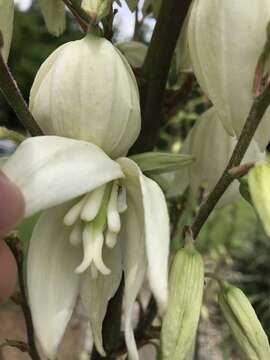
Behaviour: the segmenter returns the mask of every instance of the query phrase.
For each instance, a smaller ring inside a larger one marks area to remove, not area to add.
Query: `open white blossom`
[[[26,217],[42,212],[31,237],[27,265],[27,281],[29,300],[36,334],[47,356],[53,360],[56,356],[58,347],[72,313],[77,297],[80,296],[91,324],[96,347],[101,354],[105,354],[102,342],[102,323],[110,300],[118,289],[123,271],[125,280],[124,299],[125,336],[130,360],[139,360],[132,325],[133,306],[146,274],[161,314],[165,311],[167,300],[167,289],[169,238],[169,220],[165,198],[159,186],[152,180],[143,175],[137,164],[130,159],[117,156],[124,155],[135,140],[140,128],[140,115],[137,88],[129,66],[107,41],[89,35],[86,39],[64,45],[53,54],[41,68],[34,83],[31,94],[31,105],[37,121],[47,135],[26,139],[4,165],[3,172],[22,190],[26,205]]]
[[[270,18],[270,2],[266,0],[255,1],[251,0],[193,0],[188,27],[188,44],[193,70],[201,87],[211,100],[224,127],[230,135],[239,137],[253,101],[253,87],[256,65],[266,42],[266,31],[268,22]],[[268,109],[254,137],[261,149],[264,150],[270,138],[270,109]]]
[[[14,7],[14,0],[0,0],[0,30],[2,34],[4,45],[2,49],[0,50],[2,53],[4,60],[7,61],[10,49],[11,42],[12,38],[13,30]]]
[[[118,49],[105,39],[89,33],[84,39],[65,44],[57,49],[43,64],[37,74],[30,95],[30,108],[40,127],[48,135],[59,135],[89,141],[99,146],[109,155],[114,158],[125,155],[138,136],[140,129],[140,113],[139,96],[135,77],[127,61]]]
[[[211,108],[204,113],[198,120],[190,132],[181,149],[181,153],[189,153],[194,156],[195,162],[187,168],[175,173],[174,180],[169,189],[168,196],[174,196],[184,191],[187,186],[190,186],[190,192],[191,198],[195,197],[200,186],[205,186],[209,193],[214,187],[222,174],[228,163],[237,142],[236,137],[231,137],[224,129],[217,115],[215,108]],[[226,191],[218,203],[219,207],[232,203],[240,198],[240,194],[238,189],[239,184],[236,179]],[[265,157],[265,153],[261,152],[256,142],[252,141],[242,162],[257,161],[262,161]]]

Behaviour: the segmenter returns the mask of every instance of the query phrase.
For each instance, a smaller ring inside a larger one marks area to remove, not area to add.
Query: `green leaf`
[[[193,156],[186,154],[177,154],[161,152],[148,152],[146,153],[139,154],[129,157],[135,162],[136,162],[142,171],[150,175],[155,174],[155,175],[160,174],[166,173],[178,170],[183,167],[192,164],[195,160]]]

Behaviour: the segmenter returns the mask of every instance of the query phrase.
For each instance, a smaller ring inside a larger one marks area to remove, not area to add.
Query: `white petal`
[[[65,7],[64,3],[60,0],[38,0],[46,25],[48,30],[52,35],[59,36],[64,32],[66,26],[65,11]]]
[[[137,197],[134,196],[134,200],[142,209],[142,213],[144,217],[142,224],[144,226],[145,238],[145,242],[148,264],[148,274],[150,286],[157,301],[160,313],[163,313],[167,305],[168,277],[168,267],[169,245],[170,236],[169,235],[169,220],[167,207],[165,198],[159,186],[152,180],[144,176],[135,162],[126,158],[122,158],[118,160],[126,177],[123,183],[126,183],[127,191],[128,193],[130,190],[130,186],[137,186]],[[128,204],[128,208],[127,212],[129,212],[129,202]]]
[[[2,34],[4,44],[3,49],[0,50],[3,54],[3,57],[5,61],[7,61],[10,49],[11,42],[12,38],[13,30],[14,7],[14,0],[0,0],[0,30]]]
[[[167,306],[168,288],[168,260],[169,256],[170,234],[169,216],[166,201],[163,193],[157,183],[144,176],[141,179],[141,183],[143,195],[143,199],[145,219],[145,235],[148,265],[148,277],[151,288],[159,306],[160,313],[163,314]]]
[[[41,136],[27,139],[18,147],[16,151],[9,159],[3,168],[4,173],[20,188],[25,198],[26,206],[26,216],[29,216],[41,210],[57,205],[91,191],[104,184],[112,180],[123,176],[120,168],[118,164],[110,159],[102,150],[93,144],[87,142],[54,136]]]
[[[69,206],[65,205],[53,208],[44,212],[38,221],[34,229],[30,244],[27,261],[27,282],[29,302],[36,334],[46,355],[51,359],[55,358],[58,346],[61,340],[68,322],[72,314],[73,308],[75,304],[79,289],[79,277],[73,272],[79,260],[80,254],[79,249],[71,246],[69,242],[69,229],[62,224],[63,217]]]
[[[113,250],[103,247],[103,256],[106,263],[111,270],[111,275],[103,275],[99,273],[95,280],[92,276],[90,269],[82,274],[81,292],[81,296],[83,304],[91,323],[95,344],[100,354],[105,354],[102,341],[102,324],[106,313],[108,302],[114,295],[120,284],[122,274],[121,253],[120,247],[118,243]]]
[[[123,265],[125,277],[124,302],[124,320],[125,338],[128,351],[128,358],[131,360],[139,360],[138,352],[133,332],[133,323],[132,325],[134,304],[143,283],[146,271],[147,262],[144,241],[145,241],[143,221],[143,210],[141,204],[137,204],[135,198],[139,195],[137,186],[133,188],[131,184],[127,192],[128,210],[123,215],[122,227],[120,234],[123,256]]]

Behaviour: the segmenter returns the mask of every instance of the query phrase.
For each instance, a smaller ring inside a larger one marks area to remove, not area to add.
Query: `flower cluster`
[[[102,323],[105,316],[108,303],[118,288],[124,271],[124,317],[125,337],[130,359],[139,359],[132,327],[133,306],[146,275],[159,307],[160,313],[164,313],[167,303],[167,285],[169,240],[169,220],[165,198],[159,186],[152,180],[144,176],[137,164],[125,156],[139,134],[141,123],[138,89],[132,70],[121,52],[108,41],[89,33],[84,39],[62,45],[44,62],[37,74],[30,94],[30,108],[45,136],[26,139],[4,165],[3,171],[22,191],[26,204],[26,217],[41,212],[30,241],[27,265],[27,279],[28,295],[36,334],[46,355],[51,359],[55,359],[58,347],[79,296],[91,324],[95,345],[100,354],[105,355],[102,339]]]

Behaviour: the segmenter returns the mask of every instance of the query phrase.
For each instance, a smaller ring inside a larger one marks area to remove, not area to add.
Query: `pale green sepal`
[[[146,173],[150,175],[154,174],[155,175],[169,172],[178,170],[183,167],[191,164],[196,160],[193,156],[185,154],[178,154],[158,152],[150,152],[131,156],[130,158],[140,167],[141,171]]]
[[[218,294],[218,301],[226,321],[228,324],[241,350],[245,356],[245,359],[250,360],[266,360],[270,359],[270,349],[268,339],[253,308],[245,294],[238,288],[227,283],[223,283]]]
[[[248,203],[252,204],[251,196],[249,188],[248,179],[248,177],[246,176],[239,179],[240,186],[239,184],[239,191],[241,195]]]
[[[48,30],[51,34],[55,36],[59,36],[64,32],[66,27],[65,8],[64,2],[61,0],[38,0],[39,5],[44,18],[45,23]]]
[[[109,14],[112,4],[112,0],[82,0],[81,6],[84,11],[89,14],[94,24],[98,22]]]
[[[2,53],[5,62],[6,61],[7,61],[10,49],[11,42],[12,38],[13,29],[14,7],[14,0],[0,0],[0,30],[2,34],[4,44],[2,49],[0,49]]]
[[[195,338],[199,320],[202,301],[204,282],[204,266],[202,257],[192,245],[188,244],[185,248],[178,251],[173,261],[169,279],[169,294],[168,309],[163,320],[161,335],[162,360],[186,360],[190,354]]]
[[[270,181],[270,163],[266,162],[268,163],[259,164],[252,169],[249,174],[248,178],[249,188],[251,195],[252,200],[261,220],[265,230],[268,236],[270,236],[270,185],[269,187]]]

